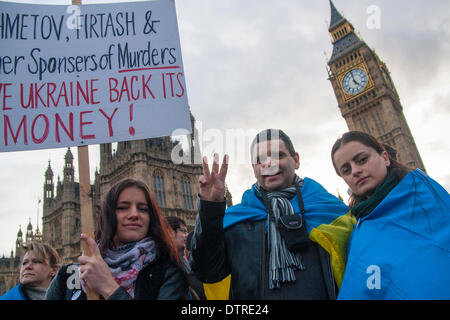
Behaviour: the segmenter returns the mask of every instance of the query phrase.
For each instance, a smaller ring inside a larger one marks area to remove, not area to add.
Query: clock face
[[[353,69],[346,74],[343,79],[342,84],[343,89],[349,94],[354,95],[360,93],[367,85],[368,81],[368,77],[365,71],[361,69]]]

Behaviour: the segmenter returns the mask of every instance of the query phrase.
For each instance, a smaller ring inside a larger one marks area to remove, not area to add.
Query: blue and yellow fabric
[[[358,221],[349,244],[349,252],[346,270],[339,294],[338,299],[450,299],[450,195],[442,186],[418,169],[407,174],[400,182],[371,213]]]
[[[12,288],[1,296],[0,295],[0,300],[30,300],[24,295],[23,285],[19,283],[19,284]]]
[[[304,177],[304,181],[301,191],[306,212],[305,215],[306,225],[310,240],[317,242],[320,245],[330,254],[333,273],[339,287],[341,283],[345,269],[347,244],[350,235],[356,222],[355,218],[351,215],[348,208],[341,200],[330,194],[318,183],[312,179]],[[235,224],[244,221],[251,221],[266,220],[267,225],[267,212],[262,202],[255,194],[254,186],[244,193],[240,204],[230,207],[226,210],[223,222],[223,228],[226,229]],[[231,280],[231,274],[220,282],[210,284],[204,284],[206,297],[210,300],[228,300]],[[290,201],[295,213],[299,214],[300,212],[297,196]]]

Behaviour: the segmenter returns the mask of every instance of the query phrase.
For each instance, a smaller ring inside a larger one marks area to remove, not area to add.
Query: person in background
[[[410,168],[394,160],[395,150],[388,150],[374,137],[364,132],[350,131],[337,140],[332,148],[331,155],[332,162],[337,174],[346,182],[352,192],[349,204],[352,213],[358,221],[351,236],[347,264],[338,299],[450,299],[450,195],[442,186],[419,169]]]
[[[181,261],[185,268],[189,268],[189,264],[184,254],[184,252],[186,245],[186,241],[188,233],[186,224],[184,220],[178,217],[174,216],[165,217],[166,221],[170,227],[170,232]]]
[[[194,231],[191,231],[188,235],[186,239],[186,243],[185,254],[187,260],[190,261],[191,254],[192,248],[192,244],[191,246],[192,240],[192,236],[193,238]]]
[[[99,294],[100,298],[111,300],[165,300],[182,299],[186,297],[188,286],[169,229],[147,185],[139,180],[131,179],[125,179],[113,186],[106,195],[98,220],[95,241],[87,235],[81,234],[82,239],[89,245],[92,256],[82,256],[78,258],[79,265],[72,264],[61,268],[49,288],[45,299],[51,300],[77,300],[86,299],[86,287]]]
[[[0,300],[43,300],[45,296],[46,291],[57,272],[59,267],[59,255],[51,246],[45,243],[35,242],[30,242],[25,248],[26,251],[21,264],[19,278],[19,284],[14,287],[0,297]]]
[[[184,220],[178,217],[174,216],[169,216],[165,219],[171,229],[171,233],[181,261],[184,267],[189,285],[190,287],[189,298],[196,300],[205,300],[206,298],[204,295],[203,286],[201,282],[196,278],[192,271],[188,260],[185,253],[186,248],[187,244],[186,242],[188,235],[187,225]]]

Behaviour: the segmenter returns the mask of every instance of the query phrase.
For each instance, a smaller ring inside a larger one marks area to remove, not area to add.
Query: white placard
[[[183,128],[191,131],[188,103],[174,0],[74,6],[22,4],[0,2],[0,152],[64,147],[131,140],[171,135],[174,130]]]

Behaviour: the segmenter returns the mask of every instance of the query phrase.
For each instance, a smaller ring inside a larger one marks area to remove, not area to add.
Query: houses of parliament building
[[[355,34],[353,25],[338,11],[330,0],[331,16],[329,30],[333,51],[328,63],[328,75],[337,100],[338,107],[350,130],[358,130],[370,133],[397,151],[397,159],[404,164],[425,169],[404,115],[402,106],[387,66],[370,47]],[[94,218],[94,225],[99,212],[102,199],[113,184],[126,177],[132,177],[140,179],[147,183],[152,190],[164,215],[182,217],[191,231],[195,222],[196,208],[195,198],[198,192],[198,179],[202,172],[202,165],[197,162],[174,164],[171,159],[171,153],[177,142],[168,137],[119,142],[114,151],[112,144],[100,144],[100,170],[95,172],[94,183],[91,187]],[[24,243],[34,240],[47,242],[56,249],[64,263],[75,261],[80,254],[80,235],[81,231],[80,216],[79,183],[74,180],[75,172],[72,153],[69,148],[66,152],[62,180],[58,177],[56,183],[50,163],[45,173],[43,205],[43,227],[42,234],[37,230],[33,232],[31,222],[27,228],[24,242],[22,231],[19,229],[15,254],[11,251],[11,256],[0,258],[0,295],[18,283],[18,272]],[[195,147],[195,134],[190,137],[191,159],[201,159],[197,153],[200,149]],[[192,129],[194,129],[194,119],[191,114]],[[228,192],[227,199],[232,199]]]

